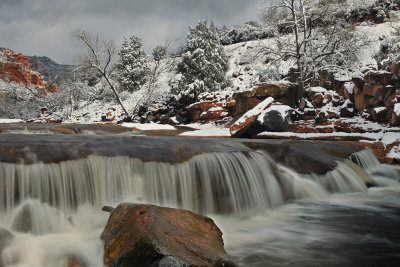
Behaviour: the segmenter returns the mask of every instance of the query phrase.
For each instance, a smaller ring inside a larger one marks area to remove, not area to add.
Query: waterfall
[[[332,192],[344,192],[367,191],[366,183],[371,182],[372,178],[364,171],[350,161],[338,162],[336,168],[324,175],[302,175],[273,161],[268,154],[262,151],[226,153],[225,152],[209,153],[196,156],[186,162],[175,164],[159,162],[144,162],[138,159],[126,157],[108,157],[93,155],[83,159],[46,164],[40,162],[28,165],[8,163],[0,163],[0,187],[3,191],[0,197],[0,209],[8,214],[20,203],[29,199],[35,199],[52,206],[60,208],[67,214],[75,210],[80,204],[89,203],[97,207],[105,205],[115,205],[123,201],[154,204],[187,209],[203,214],[222,213],[233,213],[240,214],[253,210],[274,208],[291,199],[323,197]],[[369,161],[364,159],[368,152],[355,155],[361,165]]]
[[[17,164],[0,162],[0,229],[14,235],[12,242],[8,243],[0,255],[0,262],[5,266],[21,267],[26,266],[60,267],[73,266],[75,261],[83,266],[103,266],[104,245],[99,237],[110,215],[100,210],[103,205],[114,206],[123,201],[183,208],[211,216],[224,233],[225,248],[239,266],[276,266],[293,265],[293,259],[302,266],[339,266],[351,255],[357,260],[376,255],[359,247],[365,244],[369,245],[374,234],[366,236],[362,230],[358,237],[357,230],[368,227],[366,233],[377,230],[397,231],[395,225],[397,211],[389,209],[398,206],[400,168],[382,165],[374,167],[370,150],[351,156],[349,160],[338,161],[335,168],[323,175],[303,174],[276,162],[264,151],[246,152],[221,152],[200,154],[182,163],[148,162],[126,156],[110,157],[91,155],[83,159],[50,163]],[[372,241],[389,252],[382,257],[383,266],[394,258],[385,260],[392,251],[398,251],[398,243],[387,242],[388,238],[378,236]],[[370,226],[371,215],[378,219],[382,227]],[[368,190],[367,184],[390,186]],[[337,250],[335,246],[342,248],[343,244],[350,244],[344,249]],[[349,226],[356,224],[357,231]],[[344,255],[339,251],[347,251]]]
[[[379,160],[376,157],[371,150],[367,149],[365,149],[358,152],[352,154],[350,158],[356,164],[364,169],[370,169],[379,166],[380,164]]]

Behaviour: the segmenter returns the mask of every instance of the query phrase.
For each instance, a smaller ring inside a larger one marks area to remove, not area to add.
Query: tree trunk
[[[114,93],[117,99],[117,100],[125,113],[128,118],[130,117],[128,112],[126,108],[124,106],[120,98],[118,93],[113,85],[106,74],[102,72],[102,73],[110,87]]]

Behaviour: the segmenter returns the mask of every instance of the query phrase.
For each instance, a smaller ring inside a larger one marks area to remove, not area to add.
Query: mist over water
[[[400,175],[400,168],[378,164],[371,152],[367,151],[353,155],[352,160],[363,167],[363,169],[349,160],[338,162],[336,169],[324,175],[308,175],[300,174],[275,162],[264,152],[255,152],[210,153],[197,156],[183,163],[175,164],[143,161],[126,157],[107,157],[92,155],[85,159],[50,164],[38,163],[27,165],[7,163],[0,163],[0,186],[3,190],[0,203],[0,227],[9,230],[15,237],[2,252],[1,258],[5,266],[32,266],[65,267],[69,260],[73,260],[85,266],[103,266],[103,245],[99,238],[110,214],[100,211],[103,205],[114,206],[123,201],[155,204],[172,207],[184,208],[210,216],[223,231],[226,250],[240,266],[396,266],[400,256],[400,183],[396,180]],[[366,184],[373,184],[381,187],[367,188]]]

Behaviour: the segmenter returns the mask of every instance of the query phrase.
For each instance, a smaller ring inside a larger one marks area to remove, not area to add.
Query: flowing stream
[[[84,266],[102,267],[103,245],[99,238],[110,214],[100,211],[103,205],[114,206],[121,202],[148,203],[191,210],[212,217],[224,234],[225,248],[234,261],[241,266],[400,266],[400,168],[380,164],[370,151],[366,150],[354,153],[347,159],[338,161],[334,169],[324,174],[303,174],[275,161],[268,151],[255,149],[251,151],[214,152],[197,155],[178,163],[147,161],[125,155],[113,156],[91,154],[86,157],[52,163],[45,163],[34,159],[30,164],[10,162],[0,162],[0,225],[0,235],[1,261],[4,266],[19,266],[64,267],[74,261]]]

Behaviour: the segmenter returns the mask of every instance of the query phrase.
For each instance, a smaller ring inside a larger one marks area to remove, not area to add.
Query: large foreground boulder
[[[184,210],[166,208],[150,205],[143,205],[127,203],[122,203],[112,212],[108,222],[101,236],[105,246],[104,263],[109,266],[117,267],[148,266],[234,266],[231,262],[227,261],[227,255],[225,251],[221,231],[215,224],[212,219]]]

